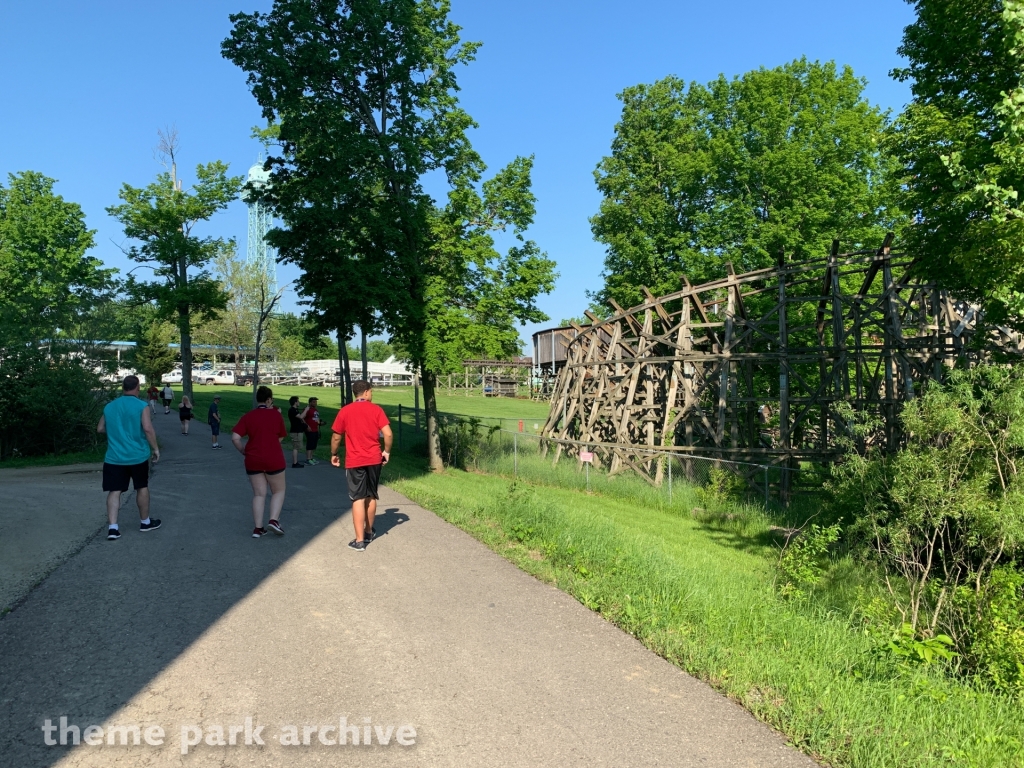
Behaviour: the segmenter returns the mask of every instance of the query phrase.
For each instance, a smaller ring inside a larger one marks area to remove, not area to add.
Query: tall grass
[[[529,449],[519,452],[518,479],[512,479],[511,455],[492,437],[466,472],[450,469],[441,475],[424,475],[410,457],[391,470],[393,486],[469,532],[528,571],[554,583],[685,670],[705,680],[787,735],[791,743],[821,760],[836,766],[1024,766],[1024,716],[1018,703],[948,677],[936,669],[902,667],[878,648],[877,642],[858,630],[853,610],[855,586],[870,585],[871,575],[858,563],[842,560],[808,601],[784,601],[773,587],[775,547],[769,534],[772,516],[752,505],[725,504],[693,514],[693,508],[707,500],[700,490],[677,483],[670,503],[665,488],[655,489],[634,477],[591,474],[589,495],[573,461],[555,466]]]

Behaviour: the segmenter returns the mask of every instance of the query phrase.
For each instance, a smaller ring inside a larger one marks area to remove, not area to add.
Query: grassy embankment
[[[735,503],[711,504],[694,489],[677,483],[671,504],[664,489],[654,489],[634,478],[591,475],[591,494],[582,489],[584,480],[567,461],[555,469],[529,448],[537,442],[520,438],[519,481],[514,483],[507,439],[502,449],[485,451],[475,471],[428,475],[416,455],[403,455],[388,471],[388,484],[467,531],[527,571],[558,586],[644,642],[649,648],[723,692],[784,733],[793,744],[828,764],[839,766],[1024,766],[1024,711],[1020,704],[944,677],[940,670],[901,668],[857,627],[856,587],[870,591],[878,586],[862,565],[846,559],[835,563],[828,576],[805,603],[783,600],[773,587],[773,563],[778,554],[768,529],[772,521],[763,511]],[[695,519],[690,510],[703,503],[708,511]]]

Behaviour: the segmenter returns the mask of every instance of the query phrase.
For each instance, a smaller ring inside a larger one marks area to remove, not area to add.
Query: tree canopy
[[[334,326],[343,341],[357,323],[365,330],[385,327],[423,375],[431,467],[440,468],[434,384],[437,372],[450,364],[453,323],[477,337],[470,344],[502,348],[502,330],[517,317],[539,317],[527,286],[540,290],[551,282],[537,278],[544,257],[525,239],[497,261],[485,233],[491,224],[470,218],[484,166],[465,134],[475,123],[458,103],[455,68],[472,60],[479,45],[461,41],[458,27],[448,20],[448,0],[276,0],[270,12],[232,15],[233,29],[222,48],[224,55],[248,73],[250,87],[268,121],[276,124],[281,155],[267,160],[273,171],[265,196],[286,226],[270,235],[282,258],[296,263],[305,274],[298,285],[324,329]],[[439,208],[422,187],[425,174],[443,171],[453,191],[447,206]],[[526,202],[519,184],[521,200],[506,199],[491,218],[522,229],[510,216]],[[450,312],[445,300],[454,300],[459,310]],[[463,234],[470,237],[470,243],[452,241]],[[496,325],[500,312],[512,313]]]
[[[643,300],[641,285],[659,294],[677,290],[681,273],[696,283],[724,275],[724,263],[731,260],[739,272],[772,265],[783,249],[795,259],[825,256],[834,237],[853,247],[879,244],[887,231],[900,227],[906,217],[899,209],[891,162],[882,150],[888,115],[863,98],[864,82],[849,69],[800,59],[780,67],[755,70],[730,80],[722,76],[704,86],[671,76],[653,84],[630,87],[618,96],[624,104],[609,156],[602,160],[594,175],[603,198],[599,212],[591,221],[595,238],[607,246],[604,288],[594,297],[603,302],[612,298],[629,307]]]
[[[57,335],[58,329],[65,329],[92,306],[110,288],[114,269],[103,269],[101,261],[86,254],[94,244],[94,231],[87,228],[81,207],[54,193],[55,180],[37,172],[29,171],[8,176],[8,187],[0,186],[0,299],[0,345],[18,341],[37,341]]]
[[[437,375],[462,369],[463,360],[475,358],[506,359],[522,353],[517,324],[529,321],[540,322],[549,318],[536,307],[536,297],[553,289],[555,276],[554,263],[538,250],[537,244],[523,236],[535,216],[535,199],[531,187],[532,158],[519,157],[478,188],[469,183],[459,183],[449,196],[448,205],[435,210],[432,220],[431,268],[427,288],[425,365]],[[515,241],[503,255],[495,248],[494,233],[508,230]]]
[[[228,166],[219,161],[196,166],[196,182],[190,190],[184,190],[178,180],[174,163],[174,136],[163,141],[172,162],[172,171],[159,174],[154,182],[141,189],[125,183],[118,194],[123,203],[108,208],[107,212],[123,225],[126,236],[139,244],[128,247],[126,254],[134,261],[152,266],[157,281],[149,282],[132,281],[129,288],[140,297],[155,302],[161,317],[176,319],[180,334],[184,393],[191,397],[191,329],[193,316],[211,317],[225,306],[226,298],[217,281],[204,269],[213,258],[226,250],[233,250],[233,242],[223,238],[193,234],[196,225],[209,219],[237,197],[242,182],[241,177],[228,177]]]
[[[1024,328],[1024,213],[1018,193],[1024,188],[1024,89],[1020,86],[1024,65],[1024,5],[1018,0],[965,0],[958,2],[917,0],[917,21],[906,28],[899,52],[908,59],[908,66],[894,70],[893,76],[910,83],[914,99],[897,122],[892,135],[892,151],[901,163],[908,207],[917,215],[915,225],[909,229],[909,247],[926,276],[962,297],[982,303],[991,320],[1010,322]]]
[[[450,176],[479,161],[464,134],[473,122],[456,100],[455,67],[472,59],[477,45],[459,41],[459,28],[448,20],[447,0],[399,0],[386,4],[369,0],[277,0],[269,13],[233,14],[234,29],[223,45],[223,55],[247,72],[249,85],[267,120],[278,122],[282,156],[269,159],[273,172],[267,197],[286,226],[271,237],[282,258],[297,263],[306,275],[299,287],[320,311],[336,315],[343,307],[349,315],[332,320],[357,324],[368,307],[378,309],[395,332],[401,334],[419,364],[423,348],[424,255],[431,201],[422,191],[421,178],[439,168]]]

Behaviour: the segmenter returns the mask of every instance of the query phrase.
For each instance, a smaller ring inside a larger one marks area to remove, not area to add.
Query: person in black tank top
[[[179,416],[181,424],[182,434],[188,436],[189,426],[192,416],[193,407],[190,399],[186,396],[184,396],[179,406]]]

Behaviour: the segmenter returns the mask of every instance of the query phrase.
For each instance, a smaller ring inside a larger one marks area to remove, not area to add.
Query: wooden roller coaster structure
[[[802,461],[828,463],[839,455],[843,441],[853,439],[860,450],[874,444],[890,450],[900,445],[899,409],[931,381],[941,381],[955,365],[972,365],[995,350],[1020,355],[1021,340],[1007,329],[982,325],[979,309],[917,278],[909,258],[891,252],[892,234],[878,250],[841,253],[836,240],[827,259],[789,264],[781,256],[778,266],[737,275],[728,263],[724,278],[693,287],[683,276],[681,290],[658,298],[645,289],[645,303],[627,310],[612,302],[613,315],[601,320],[589,312],[590,326],[576,326],[579,335],[568,345],[566,362],[555,383],[549,416],[542,433],[558,455],[589,451],[613,473],[631,468],[654,484],[662,483],[665,453],[678,456],[685,468],[687,455],[776,466],[780,496],[788,498],[793,471]],[[873,427],[854,431],[852,421]]]

